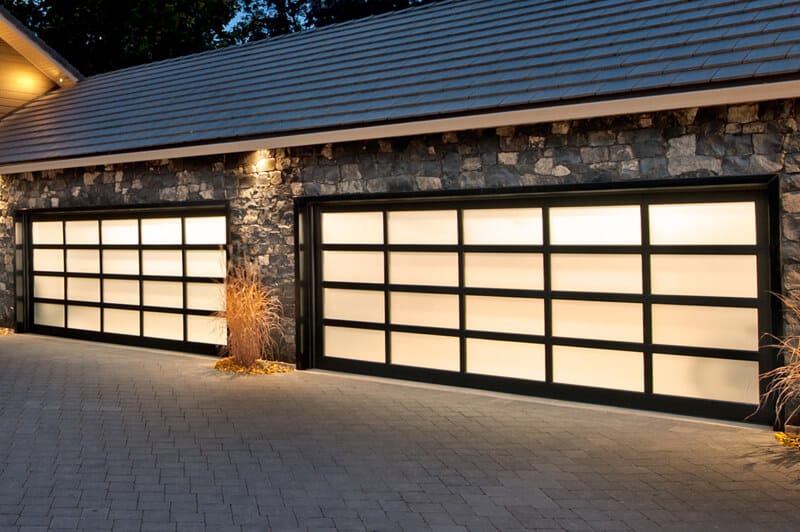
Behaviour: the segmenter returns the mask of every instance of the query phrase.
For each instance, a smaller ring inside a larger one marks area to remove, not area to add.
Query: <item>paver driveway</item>
[[[797,526],[797,507],[800,502],[800,469],[793,453],[776,445],[768,428],[708,422],[653,414],[313,372],[247,377],[217,373],[210,358],[25,335],[0,337],[0,530],[325,530],[629,530],[676,529],[762,530]]]

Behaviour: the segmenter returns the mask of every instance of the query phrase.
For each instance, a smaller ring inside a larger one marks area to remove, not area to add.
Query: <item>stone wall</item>
[[[292,196],[453,190],[706,177],[776,174],[780,177],[782,212],[781,264],[785,292],[800,297],[800,135],[797,122],[800,106],[795,100],[726,106],[461,132],[288,149],[259,153],[37,173],[5,177],[0,182],[0,211],[6,214],[0,225],[0,241],[5,269],[0,275],[0,309],[10,316],[13,286],[12,264],[13,213],[16,208],[77,207],[228,199],[231,203],[233,256],[258,259],[267,282],[279,286],[286,309],[289,336],[285,352],[293,353],[294,276]]]

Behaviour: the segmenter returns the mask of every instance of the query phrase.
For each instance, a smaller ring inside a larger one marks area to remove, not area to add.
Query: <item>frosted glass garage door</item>
[[[321,359],[450,372],[473,376],[500,377],[576,390],[580,388],[751,405],[759,403],[760,334],[770,328],[763,311],[768,294],[768,265],[763,200],[758,194],[742,192],[709,202],[684,195],[654,194],[652,199],[604,198],[600,206],[585,197],[522,201],[448,202],[337,208],[321,207],[319,251]]]
[[[110,214],[60,219],[49,213],[46,219],[32,218],[29,223],[31,293],[29,299],[31,328],[51,333],[104,338],[136,344],[141,339],[213,346],[226,343],[226,320],[212,314],[223,309],[227,233],[225,214],[158,212],[151,211],[145,216],[130,212],[130,216],[114,217]]]

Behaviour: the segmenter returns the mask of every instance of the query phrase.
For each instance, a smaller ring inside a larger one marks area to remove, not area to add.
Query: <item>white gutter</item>
[[[374,126],[247,140],[81,157],[0,165],[0,174],[11,174],[25,172],[137,162],[282,148],[439,133],[454,131],[583,119],[626,114],[646,113],[687,108],[746,103],[800,97],[800,81],[791,81],[704,90],[576,104],[569,104],[530,109],[408,122],[388,125]]]

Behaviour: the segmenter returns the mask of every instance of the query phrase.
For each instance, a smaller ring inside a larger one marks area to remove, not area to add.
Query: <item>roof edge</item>
[[[80,72],[0,5],[0,38],[6,42],[52,81],[60,87],[68,87],[85,78]]]
[[[0,164],[0,176],[27,172],[128,163],[253,151],[263,149],[273,149],[439,133],[445,132],[521,125],[673,110],[686,108],[747,103],[800,97],[800,80],[785,81],[626,98],[531,108],[517,110],[395,123],[334,130],[305,132],[287,135],[131,151],[16,163]]]

